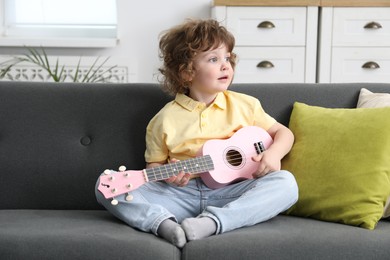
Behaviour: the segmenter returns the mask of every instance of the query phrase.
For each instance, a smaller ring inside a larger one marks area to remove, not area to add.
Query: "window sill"
[[[109,48],[116,47],[119,41],[118,39],[108,38],[29,38],[7,37],[0,37],[0,47],[22,47],[26,46],[33,47],[56,47],[79,48]]]

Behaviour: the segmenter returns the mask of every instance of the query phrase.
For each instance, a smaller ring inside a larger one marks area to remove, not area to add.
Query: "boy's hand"
[[[281,168],[281,163],[280,159],[276,156],[272,156],[272,154],[265,152],[253,157],[252,156],[252,160],[256,162],[260,162],[257,170],[253,175],[254,178],[258,178],[262,177],[271,172],[280,170]]]
[[[180,172],[180,173],[165,180],[168,183],[174,184],[180,187],[183,187],[187,185],[190,179],[190,173]],[[173,159],[171,159],[171,162],[176,162],[179,160]]]
[[[274,140],[272,145],[264,152],[256,156],[252,157],[252,160],[260,163],[257,170],[253,175],[254,178],[258,178],[263,176],[271,172],[281,170],[281,161],[284,156],[290,151],[294,142],[294,136],[290,129],[281,124],[277,122],[267,131]]]

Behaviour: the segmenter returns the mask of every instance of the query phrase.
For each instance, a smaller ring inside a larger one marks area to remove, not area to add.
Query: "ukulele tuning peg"
[[[127,196],[125,198],[126,201],[132,201],[133,199],[133,195],[129,194],[127,194]]]
[[[113,205],[114,206],[118,205],[118,200],[114,199],[111,201],[112,206]]]
[[[108,169],[107,168],[104,172],[105,175],[107,175],[111,174],[111,171]]]
[[[122,172],[126,171],[126,167],[122,165],[122,166],[119,167],[119,171]]]

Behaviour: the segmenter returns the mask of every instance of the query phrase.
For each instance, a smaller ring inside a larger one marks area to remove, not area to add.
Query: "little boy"
[[[160,69],[163,87],[168,93],[175,95],[175,99],[160,110],[150,122],[147,128],[145,157],[147,168],[154,167],[178,160],[183,160],[195,157],[205,142],[212,139],[227,139],[244,126],[258,126],[266,130],[273,139],[273,144],[264,152],[250,159],[258,163],[258,168],[253,174],[253,178],[216,189],[211,189],[205,185],[199,175],[182,172],[162,182],[149,182],[132,192],[133,200],[129,202],[120,197],[118,206],[113,206],[97,191],[97,198],[110,212],[131,226],[160,236],[181,248],[189,241],[200,239],[265,221],[288,209],[298,200],[298,190],[296,182],[291,173],[281,170],[281,160],[291,149],[294,139],[292,132],[265,112],[257,98],[227,90],[233,79],[236,56],[233,52],[235,40],[231,33],[215,21],[211,20],[190,20],[164,33],[159,44],[163,65]]]

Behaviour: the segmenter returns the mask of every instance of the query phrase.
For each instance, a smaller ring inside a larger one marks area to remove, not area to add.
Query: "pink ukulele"
[[[192,158],[187,160],[179,161],[152,168],[135,171],[126,171],[125,167],[121,166],[118,172],[110,170],[105,170],[104,175],[100,176],[99,181],[98,190],[103,194],[106,199],[127,193],[150,181],[157,181],[166,179],[177,174],[182,171],[194,174],[201,173],[200,177],[209,188],[216,189],[241,180],[253,178],[251,174],[256,171],[258,164],[250,158],[265,151],[273,142],[272,138],[264,129],[254,126],[247,126],[237,131],[231,138],[224,140],[210,140],[206,142],[202,148],[200,157]],[[131,200],[132,196],[129,193],[125,200]],[[114,199],[111,204],[115,205],[119,202]]]

